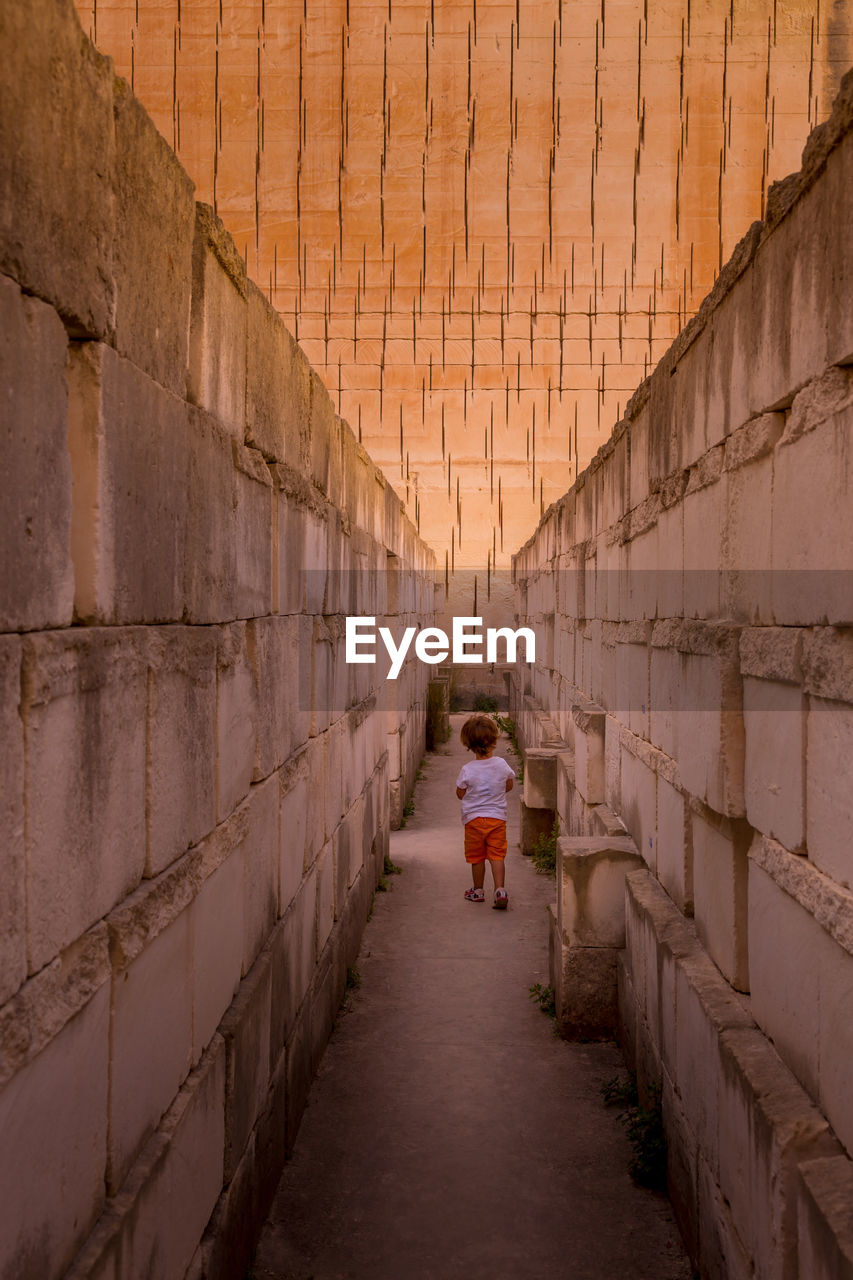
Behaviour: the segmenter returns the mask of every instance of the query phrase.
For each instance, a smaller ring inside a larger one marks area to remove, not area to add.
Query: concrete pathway
[[[362,982],[342,1014],[313,1087],[292,1160],[285,1169],[250,1275],[259,1280],[540,1280],[687,1280],[690,1273],[667,1199],[634,1186],[627,1173],[629,1146],[613,1112],[604,1108],[599,1089],[622,1065],[614,1045],[570,1045],[553,1036],[552,1024],[528,997],[531,983],[548,983],[545,906],[553,894],[553,880],[538,875],[518,851],[518,788],[511,794],[506,913],[492,910],[488,872],[486,905],[468,903],[462,895],[470,880],[464,860],[455,777],[467,754],[457,740],[463,716],[454,716],[454,736],[443,753],[427,756],[415,795],[415,811],[404,830],[392,836],[392,859],[404,869],[377,898],[358,964]],[[515,764],[506,739],[498,749]]]

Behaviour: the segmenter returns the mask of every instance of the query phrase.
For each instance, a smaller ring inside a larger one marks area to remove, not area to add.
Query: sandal
[[[508,905],[508,895],[505,889],[499,888],[495,890],[493,905],[493,909],[506,909]]]
[[[474,902],[484,902],[485,897],[484,890],[480,888],[471,887],[465,891],[464,896],[466,900]]]

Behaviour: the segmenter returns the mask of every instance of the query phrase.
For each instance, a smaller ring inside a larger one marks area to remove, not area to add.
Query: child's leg
[[[487,850],[481,821],[475,819],[465,825],[465,857],[471,868],[474,889],[482,889],[485,882],[485,874]]]
[[[503,888],[505,884],[505,860],[507,849],[506,826],[504,822],[494,824],[488,835],[486,853],[491,868],[495,889]]]

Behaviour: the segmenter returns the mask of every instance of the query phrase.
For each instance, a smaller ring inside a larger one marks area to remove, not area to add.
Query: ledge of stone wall
[[[0,581],[0,1098],[3,1276],[228,1277],[242,1275],[338,1006],[388,847],[392,803],[404,804],[423,749],[428,669],[411,659],[392,687],[344,660],[344,614],[362,612],[422,627],[434,618],[433,557],[281,321],[246,275],[239,253],[128,89],[84,36],[71,2],[9,0],[0,26],[0,325],[0,375],[6,394]]]
[[[620,971],[620,1002],[626,1055],[636,1068],[642,1098],[662,1094],[672,1197],[691,1256],[701,1259],[705,1273],[730,1277],[835,1274],[833,1255],[842,1255],[848,1267],[853,1259],[849,1238],[834,1239],[815,1270],[797,1271],[797,1256],[810,1242],[799,1231],[805,1211],[830,1222],[838,1211],[833,1192],[815,1179],[807,1194],[803,1184],[813,1160],[829,1160],[839,1180],[849,1183],[853,1169],[827,1123],[752,1018],[748,1002],[738,1000],[707,956],[690,922],[685,920],[647,870],[631,872],[627,878],[628,947]]]

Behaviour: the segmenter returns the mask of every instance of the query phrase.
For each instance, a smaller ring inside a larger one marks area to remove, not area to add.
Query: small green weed
[[[400,824],[401,829],[405,827],[409,818],[415,813],[415,803],[414,794],[417,783],[423,776],[423,760],[420,761],[413,783],[411,794],[403,806]]]
[[[536,1003],[542,1012],[552,1019],[556,1019],[556,1012],[555,993],[552,987],[548,986],[544,986],[540,983],[536,983],[529,987],[530,999]]]
[[[513,750],[516,754],[521,755],[517,739],[517,731],[515,723],[511,718],[500,713],[495,713],[494,717],[499,729],[509,738]]]
[[[655,1190],[666,1190],[667,1156],[659,1090],[652,1090],[646,1107],[639,1103],[635,1076],[630,1075],[626,1078],[617,1076],[605,1082],[600,1088],[605,1105],[620,1105],[623,1109],[617,1117],[624,1126],[633,1154],[628,1166],[631,1177],[639,1185]]]
[[[475,696],[473,703],[473,712],[483,712],[491,714],[497,712],[498,708],[498,701],[494,697],[480,693]]]
[[[610,1078],[601,1085],[600,1092],[605,1105],[610,1106],[617,1105],[625,1107],[633,1107],[637,1105],[638,1101],[635,1077],[629,1075],[623,1077],[617,1075]]]
[[[352,991],[360,989],[362,981],[359,969],[354,965],[348,965],[346,972],[346,991]]]
[[[524,770],[523,763],[523,755],[517,739],[517,726],[512,718],[496,712],[494,718],[499,728],[510,740],[511,749],[518,759],[518,778],[519,784],[523,783]]]
[[[393,875],[397,875],[402,873],[403,868],[393,862],[388,854],[386,853],[384,858],[383,871],[383,876]]]
[[[560,834],[559,821],[555,818],[551,833],[547,835],[541,835],[534,846],[531,855],[531,860],[538,873],[556,876],[557,842]]]
[[[655,1096],[648,1108],[639,1106],[623,1119],[634,1154],[629,1166],[629,1171],[635,1182],[642,1186],[658,1190],[666,1189],[666,1147],[659,1096]]]

